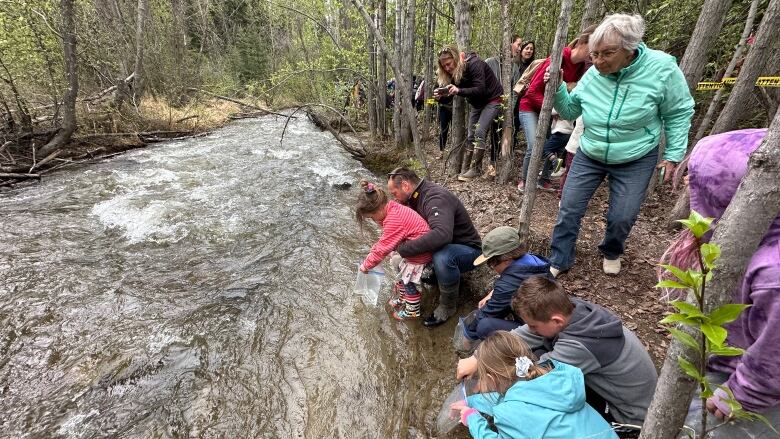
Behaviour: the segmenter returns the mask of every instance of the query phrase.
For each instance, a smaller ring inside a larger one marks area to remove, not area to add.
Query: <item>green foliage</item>
[[[706,425],[706,408],[705,400],[713,395],[712,387],[705,375],[707,359],[711,356],[738,356],[744,354],[744,349],[727,345],[728,331],[722,326],[737,319],[742,312],[751,305],[743,304],[725,304],[707,313],[704,309],[706,294],[706,283],[711,279],[711,271],[722,253],[716,244],[704,243],[700,239],[710,231],[712,219],[703,217],[693,210],[687,219],[679,221],[695,236],[701,269],[684,269],[670,265],[661,265],[677,279],[675,280],[662,280],[655,287],[687,290],[693,293],[696,305],[682,300],[675,300],[670,303],[677,311],[666,316],[658,323],[665,325],[674,338],[695,351],[698,357],[695,363],[681,356],[677,358],[678,364],[685,373],[699,383],[702,406],[702,425]],[[730,395],[725,401],[731,409],[731,417],[736,419],[761,420],[762,416],[745,411],[725,386],[719,386]],[[676,327],[678,325],[689,329],[684,331]],[[708,432],[704,432],[701,437],[706,437]]]

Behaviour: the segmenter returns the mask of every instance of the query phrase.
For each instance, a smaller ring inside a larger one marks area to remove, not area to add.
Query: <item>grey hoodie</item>
[[[633,332],[623,326],[619,318],[600,306],[573,298],[574,310],[567,326],[553,339],[542,337],[530,330],[526,324],[512,331],[516,335],[520,336],[535,351],[540,349],[546,352],[540,359],[551,358],[580,368],[585,376],[586,385],[597,393],[608,402],[611,415],[619,422],[641,425],[653,396],[657,380],[657,372],[648,353]]]

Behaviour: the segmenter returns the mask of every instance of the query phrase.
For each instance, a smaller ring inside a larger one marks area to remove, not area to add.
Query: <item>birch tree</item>
[[[536,197],[536,184],[543,151],[543,147],[550,125],[554,97],[560,77],[560,69],[565,41],[568,31],[570,18],[574,0],[562,0],[560,13],[549,65],[550,77],[545,87],[544,98],[536,130],[535,147],[532,152],[527,176],[525,184],[525,189],[519,217],[519,235],[523,238],[528,238],[530,230],[530,221]]]

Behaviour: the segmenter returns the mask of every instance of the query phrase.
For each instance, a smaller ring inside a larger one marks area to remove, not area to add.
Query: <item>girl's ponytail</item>
[[[357,204],[355,211],[356,219],[362,231],[365,220],[365,216],[373,213],[384,207],[388,203],[388,198],[385,192],[380,188],[372,183],[365,180],[361,180],[360,183],[361,190],[358,196]]]

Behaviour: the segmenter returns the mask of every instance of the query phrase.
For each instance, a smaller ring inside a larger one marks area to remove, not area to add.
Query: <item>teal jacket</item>
[[[590,158],[606,164],[621,164],[636,160],[646,155],[659,144],[662,130],[666,133],[666,149],[663,156],[665,160],[677,163],[681,161],[686,151],[691,118],[694,112],[694,102],[688,89],[686,81],[673,56],[657,50],[649,49],[644,43],[640,43],[637,56],[632,63],[615,74],[601,75],[594,66],[588,70],[572,92],[568,93],[564,84],[560,86],[555,96],[555,108],[564,120],[575,120],[578,116],[583,115],[584,132],[580,140],[580,150]]]
[[[503,396],[497,393],[475,394],[467,398],[468,405],[482,413],[492,416],[498,432],[491,430],[485,418],[479,413],[471,413],[467,419],[470,432],[474,438],[551,439],[617,439],[618,437],[607,422],[592,408],[585,401],[584,377],[580,369],[554,360],[550,360],[554,367],[550,372],[533,380],[516,382]]]

